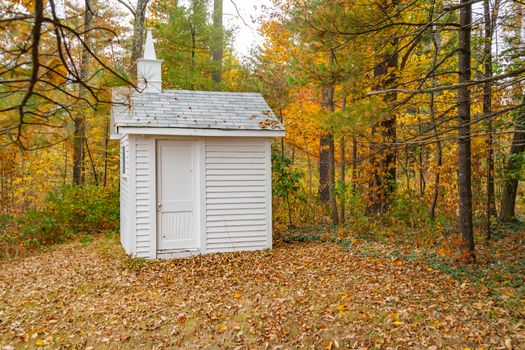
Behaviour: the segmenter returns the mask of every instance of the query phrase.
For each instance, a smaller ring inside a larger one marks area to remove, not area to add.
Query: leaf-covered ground
[[[127,259],[114,239],[101,238],[87,244],[75,243],[65,244],[30,257],[0,263],[0,348],[23,348],[40,346],[50,348],[220,348],[266,348],[439,349],[524,349],[525,335],[522,320],[511,317],[507,311],[492,300],[488,292],[429,267],[400,260],[355,256],[333,243],[303,243],[283,244],[270,251],[210,255],[172,261],[150,262]]]

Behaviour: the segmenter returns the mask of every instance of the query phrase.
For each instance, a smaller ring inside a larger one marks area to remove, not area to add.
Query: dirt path
[[[519,349],[525,342],[524,332],[505,318],[505,311],[494,306],[486,295],[479,294],[470,285],[457,282],[441,272],[399,261],[355,258],[334,244],[317,243],[282,245],[271,251],[211,255],[166,262],[146,263],[125,258],[116,241],[100,238],[89,244],[72,243],[56,247],[49,251],[27,258],[0,263],[0,348],[24,348],[38,345],[49,348],[172,348],[178,346],[186,348],[274,348],[277,344],[287,348],[388,348],[447,349],[482,348]]]

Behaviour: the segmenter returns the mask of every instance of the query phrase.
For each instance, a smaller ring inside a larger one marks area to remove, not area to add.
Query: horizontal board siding
[[[210,244],[207,250],[208,253],[223,252],[247,251],[260,250],[265,248],[264,241],[259,241],[261,242],[247,243],[239,242],[223,244],[222,243],[216,244]]]
[[[210,192],[223,193],[228,193],[233,189],[238,192],[252,192],[255,190],[266,187],[262,185],[242,186],[245,185],[241,183],[235,184],[231,183],[227,186],[211,186],[207,189],[209,193]]]
[[[259,175],[264,172],[260,169],[228,169],[224,168],[226,169],[207,169],[207,175],[225,175],[230,177],[231,178],[240,178],[245,179],[245,175]],[[236,170],[234,171],[231,170]]]
[[[254,153],[260,153],[263,148],[261,147],[262,142],[258,142],[252,145],[243,144],[235,143],[228,145],[215,145],[209,142],[208,139],[206,145],[214,148],[207,149],[207,154],[214,155],[221,152],[225,154],[224,157],[233,157],[231,158],[237,157],[229,154],[232,150],[235,151],[237,156],[245,154]],[[250,140],[245,142],[251,142]]]
[[[207,205],[220,205],[233,204],[235,207],[235,204],[240,204],[236,207],[240,208],[244,208],[249,207],[244,205],[250,203],[254,204],[256,203],[266,205],[266,198],[261,196],[262,197],[239,198],[226,198],[222,197],[220,198],[216,198],[208,197],[207,193]]]
[[[245,220],[265,220],[266,218],[265,214],[254,212],[256,213],[249,214],[251,213],[238,213],[237,211],[233,212],[231,212],[219,215],[208,215],[206,219],[207,222],[216,222],[214,221],[226,222],[238,220],[240,219]]]
[[[222,187],[243,186],[247,187],[249,189],[253,187],[255,187],[266,186],[265,182],[261,180],[257,181],[249,180],[239,180],[232,183],[232,181],[227,181],[216,180],[213,184],[214,187],[210,186],[211,189],[218,189]]]
[[[248,152],[241,150],[240,152],[233,154],[231,152],[223,151],[208,151],[208,159],[211,163],[218,162],[222,161],[226,159],[231,162],[235,162],[239,159],[244,159],[248,157],[253,158],[260,158],[264,159],[265,155],[264,152]]]
[[[267,245],[268,234],[267,225],[267,210],[272,210],[268,207],[267,184],[266,144],[264,140],[256,140],[208,139],[205,146],[206,206],[206,252],[213,252],[247,250],[264,249]]]
[[[238,191],[237,187],[232,187],[228,190],[230,191],[215,192],[207,190],[207,197],[210,198],[258,198],[256,197],[265,198],[264,188],[257,192],[257,188],[253,188],[251,192]]]
[[[245,164],[248,157],[243,158],[238,156],[234,158],[219,158],[213,157],[209,158],[207,163],[210,165],[216,166],[220,166],[222,164],[233,164],[231,165]],[[259,160],[262,162],[260,164],[264,165],[264,158],[262,157],[249,157],[252,161]],[[254,164],[258,165],[260,163],[258,162]]]
[[[252,224],[254,225],[234,226],[227,226],[225,225],[221,227],[207,226],[207,233],[220,233],[224,234],[225,238],[229,239],[233,237],[231,234],[237,232],[263,232],[264,234],[266,228],[265,224]],[[253,234],[254,236],[257,234]],[[249,222],[251,221],[246,221]]]
[[[235,176],[239,174],[231,174],[221,175],[223,174],[212,175],[209,171],[205,178],[208,180],[213,180],[218,182],[229,181],[231,182],[233,178],[236,181],[265,181],[265,176],[258,173],[251,175]]]
[[[241,226],[241,228],[245,228],[246,227],[246,223],[249,222],[253,225],[264,225],[265,223],[265,217],[262,219],[255,219],[238,217],[237,220],[221,220],[213,221],[207,220],[207,227],[212,228],[210,227],[227,228],[232,228],[236,226]]]
[[[130,219],[130,186],[129,182],[128,175],[122,175],[122,169],[120,169],[121,176],[120,177],[120,237],[121,243],[126,253],[130,254],[132,249],[131,244]],[[124,158],[125,156],[125,163],[129,168],[129,138],[127,134],[120,139],[120,147],[125,149]]]
[[[208,208],[208,218],[213,219],[211,218],[218,217],[220,218],[224,215],[238,215],[255,214],[259,215],[259,214],[263,215],[265,214],[260,214],[266,209],[263,205],[259,208],[244,208],[246,209],[230,208],[216,209]]]
[[[136,177],[135,181],[136,221],[136,257],[148,257],[150,253],[150,249],[151,241],[150,236],[151,220],[155,220],[150,212],[150,198],[154,195],[151,191],[150,182],[151,184],[150,173],[150,168],[153,166],[152,161],[154,154],[152,154],[150,145],[146,140],[138,138],[136,142],[135,155],[135,165]]]
[[[207,206],[209,212],[212,213],[212,210],[241,210],[237,204],[235,203],[218,203],[214,204],[209,202],[208,201]],[[266,203],[247,203],[242,206],[245,209],[257,209],[257,210],[266,208]]]

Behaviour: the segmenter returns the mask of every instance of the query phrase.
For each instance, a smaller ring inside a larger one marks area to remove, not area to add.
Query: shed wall
[[[156,234],[155,229],[156,213],[154,203],[156,199],[155,188],[155,139],[137,136],[135,139],[135,184],[134,188],[135,196],[135,216],[136,238],[136,246],[135,255],[138,257],[150,257],[155,258],[156,250]]]
[[[264,249],[271,246],[271,182],[270,141],[266,139],[207,138],[205,149],[205,170],[206,216],[205,220],[206,230],[206,252],[217,252]]]
[[[196,141],[200,141],[202,146],[201,161],[204,169],[202,173],[200,198],[202,237],[200,241],[200,249],[202,253],[265,249],[270,248],[272,243],[271,229],[271,152],[269,139],[233,138],[210,138],[190,138]],[[156,140],[161,139],[177,139],[171,137],[130,135],[121,138],[121,147],[126,145],[126,163],[129,167],[127,176],[121,176],[121,241],[127,253],[137,257],[157,258],[156,211]]]
[[[127,253],[132,254],[131,240],[130,221],[130,184],[128,175],[129,173],[129,138],[127,134],[120,139],[120,154],[124,156],[124,162],[127,172],[125,175],[122,168],[123,163],[121,160],[120,177],[120,237],[121,243]]]

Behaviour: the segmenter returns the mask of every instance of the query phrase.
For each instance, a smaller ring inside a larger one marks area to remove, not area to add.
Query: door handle
[[[161,209],[162,204],[159,202],[157,204],[157,211],[160,211]]]

